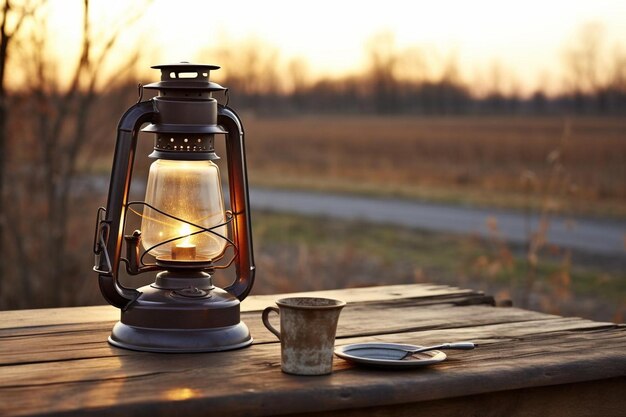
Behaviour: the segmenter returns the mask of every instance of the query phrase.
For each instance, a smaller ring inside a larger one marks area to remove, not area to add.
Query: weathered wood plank
[[[56,360],[51,358],[56,352],[48,352],[43,348],[38,359],[42,361],[23,362],[19,365],[6,364],[3,368],[3,376],[0,380],[0,387],[14,386],[18,380],[23,385],[46,384],[73,381],[81,381],[86,378],[79,371],[84,368],[88,371],[95,367],[103,368],[98,374],[103,379],[120,377],[118,367],[111,365],[125,362],[124,371],[136,376],[152,372],[153,358],[167,362],[157,369],[167,372],[187,367],[199,360],[208,360],[217,365],[222,358],[234,357],[244,362],[261,363],[278,362],[280,358],[278,343],[268,345],[270,350],[258,349],[254,346],[240,351],[221,353],[185,355],[148,354],[115,348],[102,343],[100,347],[84,349],[81,344],[72,348],[71,341],[67,341],[66,348],[79,352],[86,349],[88,356]],[[545,346],[537,347],[541,353],[559,340],[554,339],[555,334],[565,332],[578,332],[587,336],[589,331],[598,330],[603,335],[605,330],[622,329],[618,326],[577,319],[558,318],[553,320],[544,320],[483,324],[479,326],[435,329],[401,333],[391,333],[365,337],[361,336],[345,338],[337,341],[337,345],[370,341],[423,344],[434,343],[443,340],[457,340],[470,339],[479,344],[481,348],[465,355],[471,359],[478,358],[483,360],[482,354],[492,355],[493,351],[484,349],[485,346],[496,344],[508,350],[512,348],[511,344],[530,338],[537,340],[543,336]],[[70,375],[51,373],[50,369],[64,369],[70,365],[73,371]],[[498,359],[503,357],[504,353],[499,353]],[[623,332],[616,335],[626,336]],[[223,376],[229,371],[223,370]],[[91,379],[89,372],[86,379]],[[460,353],[454,353],[450,356],[455,356]],[[247,371],[254,372],[252,368]]]
[[[398,372],[353,367],[337,359],[334,375],[315,378],[288,376],[279,371],[277,345],[268,344],[230,353],[203,355],[209,363],[198,362],[198,355],[175,355],[141,354],[136,357],[112,358],[105,363],[101,360],[76,361],[72,366],[72,372],[62,372],[61,363],[41,370],[42,385],[33,386],[31,380],[23,381],[23,372],[17,370],[9,376],[14,385],[1,389],[1,395],[10,395],[12,400],[0,402],[0,412],[9,415],[26,415],[39,409],[66,411],[81,410],[80,415],[122,414],[127,415],[167,415],[176,409],[183,415],[207,415],[252,416],[269,414],[274,412],[291,413],[426,401],[491,392],[626,376],[626,354],[623,350],[625,329],[617,327],[592,333],[578,332],[562,332],[541,340],[546,346],[539,346],[532,337],[483,344],[477,352],[457,352],[439,366]],[[604,349],[591,349],[584,357],[579,351],[600,343]],[[80,374],[84,380],[73,383],[71,374]]]
[[[376,302],[387,300],[410,299],[428,299],[452,297],[465,297],[468,303],[474,298],[482,299],[484,296],[483,292],[464,289],[443,285],[421,284],[412,284],[377,287],[367,287],[339,290],[318,291],[314,292],[250,296],[243,301],[241,308],[242,312],[260,311],[269,305],[273,305],[276,299],[295,296],[310,296],[332,298],[341,298],[349,303]],[[0,311],[0,329],[20,329],[24,330],[34,327],[40,327],[70,324],[91,323],[115,321],[119,320],[119,310],[109,305],[98,306],[46,309]]]
[[[105,342],[115,319],[97,320],[98,311],[84,321],[56,316],[40,327],[31,315],[28,328],[0,327],[0,415],[33,415],[51,413],[58,415],[127,415],[131,416],[200,415],[257,416],[318,411],[331,413],[347,409],[376,407],[381,413],[385,408],[399,412],[413,409],[408,404],[419,402],[434,404],[454,403],[454,398],[497,394],[504,398],[512,392],[524,392],[541,387],[626,377],[626,327],[574,318],[566,318],[512,308],[493,308],[481,293],[433,286],[401,286],[338,291],[333,294],[326,292],[323,296],[352,300],[342,313],[339,324],[337,344],[373,341],[426,344],[444,341],[474,340],[480,347],[472,352],[451,352],[448,360],[432,367],[395,372],[357,367],[335,357],[333,375],[321,377],[297,377],[280,373],[280,346],[260,322],[260,309],[282,296],[266,296],[242,316],[256,338],[254,346],[236,351],[205,354],[157,354],[134,352],[111,347]]]
[[[76,308],[76,315],[80,315],[85,310],[89,321],[84,322],[74,321],[68,314],[65,319],[68,323],[57,323],[42,325],[37,325],[18,327],[0,329],[0,337],[16,336],[21,335],[36,335],[41,336],[49,334],[58,334],[79,331],[86,329],[98,329],[110,327],[118,318],[116,317],[112,319],[106,313],[102,316],[107,320],[91,321],[96,319],[98,310],[103,306],[96,307],[86,307]],[[411,306],[434,305],[441,304],[445,306],[451,305],[473,305],[484,304],[491,305],[490,299],[478,294],[453,294],[455,293],[417,298],[402,298],[395,300],[389,300],[380,302],[372,301],[368,302],[378,305],[405,306]],[[24,314],[31,316],[33,321],[38,317],[42,317],[42,322],[45,322],[48,317],[48,313],[67,309],[43,309],[41,310],[23,310]],[[23,311],[11,311],[7,312],[0,312],[0,317],[6,314],[20,313]],[[248,313],[262,310],[242,311],[242,318]],[[349,301],[349,306],[352,306],[360,301]],[[57,321],[58,315],[54,314],[53,320]]]
[[[488,303],[483,292],[444,285],[422,284],[411,284],[407,285],[397,285],[366,287],[357,288],[294,293],[274,295],[259,295],[247,298],[243,303],[246,311],[260,311],[270,305],[274,305],[275,300],[282,298],[303,296],[341,299],[349,303],[358,303],[392,301],[403,300],[425,300],[432,299],[435,303],[437,298],[443,300],[447,297],[464,297],[468,302],[475,298],[481,299],[483,303]],[[494,299],[489,296],[490,301]]]
[[[439,329],[500,323],[504,322],[509,323],[555,319],[557,316],[511,308],[499,309],[488,306],[473,306],[453,307],[449,304],[439,305],[426,304],[422,305],[415,301],[413,306],[401,300],[395,304],[386,303],[348,304],[344,309],[340,318],[337,335],[340,338],[421,331],[435,328]],[[105,357],[126,354],[124,350],[118,349],[113,350],[107,349],[106,341],[114,322],[106,323],[89,323],[60,326],[54,326],[54,332],[50,329],[44,333],[21,335],[8,334],[13,330],[0,331],[0,365],[86,358]],[[277,339],[262,325],[259,312],[242,313],[242,318],[250,328],[256,344],[265,343],[276,343]],[[470,324],[467,316],[473,316]]]
[[[447,417],[470,416],[493,417],[571,417],[577,415],[611,417],[623,417],[626,409],[626,377],[607,380],[532,388],[484,394],[410,403],[314,413],[291,414],[284,417],[386,417],[390,416],[401,417]]]

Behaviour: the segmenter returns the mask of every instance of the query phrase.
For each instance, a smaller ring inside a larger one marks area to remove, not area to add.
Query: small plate
[[[403,344],[385,343],[359,343],[347,345],[337,347],[334,352],[339,357],[353,363],[383,367],[412,367],[423,366],[438,363],[446,359],[446,353],[436,350],[418,353],[405,359],[399,359],[404,355],[406,350],[411,350],[420,348],[421,346]]]

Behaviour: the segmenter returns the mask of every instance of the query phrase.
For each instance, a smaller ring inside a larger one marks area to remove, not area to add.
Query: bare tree
[[[580,28],[576,35],[565,49],[563,56],[565,73],[565,80],[566,88],[573,93],[576,101],[576,105],[580,110],[584,105],[584,95],[597,95],[600,91],[606,75],[603,71],[605,67],[603,60],[604,34],[604,28],[600,23],[592,22],[586,24]]]
[[[260,39],[252,37],[235,44],[227,42],[223,46],[202,51],[197,58],[201,61],[217,62],[225,69],[217,74],[228,88],[237,92],[238,101],[262,110],[270,104],[273,97],[278,95],[286,87],[282,84],[279,69],[280,54],[278,48],[268,44]]]
[[[613,51],[612,60],[612,65],[610,78],[609,85],[614,89],[623,93],[626,93],[626,52],[620,46],[616,46]]]
[[[77,233],[69,231],[76,223],[75,219],[87,215],[76,201],[77,196],[72,194],[79,162],[88,144],[96,106],[103,93],[97,89],[99,83],[107,84],[103,68],[112,57],[121,33],[141,16],[140,9],[134,8],[135,13],[124,13],[125,18],[99,32],[95,29],[90,16],[90,0],[83,0],[82,33],[79,58],[73,67],[62,66],[69,81],[66,87],[62,85],[56,72],[58,62],[50,59],[45,27],[47,16],[44,10],[34,15],[38,29],[30,33],[22,68],[28,72],[28,90],[21,105],[24,113],[29,115],[28,123],[22,122],[20,136],[30,129],[29,138],[19,137],[20,146],[31,145],[30,151],[21,155],[21,170],[16,172],[12,181],[13,209],[11,215],[11,248],[20,260],[20,271],[24,276],[21,280],[21,299],[27,299],[39,306],[52,305],[66,305],[75,303],[75,291],[69,291],[81,270],[78,265],[84,257],[72,250]],[[120,69],[113,75],[119,78],[138,56],[128,56],[128,62],[118,63]],[[82,225],[79,238],[84,240],[89,234]],[[41,283],[55,282],[53,287]]]
[[[304,106],[304,100],[307,89],[310,86],[309,73],[307,62],[302,58],[294,58],[287,64],[288,77],[291,83],[290,89],[291,93],[292,102],[296,109],[301,110]]]
[[[623,50],[621,45],[617,45],[613,48],[610,60],[611,65],[609,77],[606,88],[609,99],[610,110],[622,111],[626,110],[626,52]]]
[[[569,73],[570,81],[575,89],[584,92],[592,92],[598,89],[602,81],[603,74],[602,71],[603,66],[604,28],[600,23],[592,22],[582,26],[571,44],[565,53],[566,67]]]
[[[288,62],[288,70],[291,81],[291,90],[296,92],[305,90],[310,83],[310,79],[309,70],[308,66],[307,61],[302,58],[294,58]]]
[[[397,74],[399,62],[398,53],[395,46],[395,39],[392,32],[385,31],[377,34],[368,41],[366,48],[369,61],[369,67],[367,76],[370,80],[374,93],[374,104],[377,112],[382,113],[389,113],[397,110]]]
[[[0,18],[0,281],[6,275],[4,250],[5,234],[5,226],[7,222],[5,206],[5,180],[7,145],[8,104],[6,86],[6,75],[7,65],[11,54],[11,50],[17,36],[26,19],[32,16],[33,10],[43,2],[43,0],[38,2],[27,2],[15,7],[9,0],[4,0],[2,7],[2,15]],[[8,24],[11,19],[15,21],[12,25]]]

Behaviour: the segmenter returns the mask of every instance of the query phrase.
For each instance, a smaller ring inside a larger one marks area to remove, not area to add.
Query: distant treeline
[[[444,81],[417,83],[400,82],[389,84],[356,80],[319,81],[306,88],[288,93],[246,91],[236,81],[228,78],[223,81],[224,85],[229,87],[232,101],[237,108],[251,110],[259,114],[322,113],[361,114],[387,114],[470,115],[479,114],[502,115],[524,114],[537,115],[571,114],[616,115],[626,113],[626,91],[614,89],[604,89],[592,93],[572,92],[551,97],[542,92],[535,92],[530,98],[517,95],[491,94],[484,97],[474,97],[466,85]]]
[[[299,58],[286,62],[281,57],[278,49],[253,39],[240,44],[231,44],[220,49],[208,50],[198,60],[218,63],[223,69],[216,73],[219,82],[230,88],[237,106],[263,113],[310,113],[409,114],[620,114],[626,113],[626,52],[619,43],[611,47],[603,35],[602,25],[590,23],[581,27],[578,32],[560,52],[561,70],[559,74],[544,74],[543,80],[533,94],[522,94],[521,84],[515,74],[520,71],[536,71],[536,68],[507,68],[495,61],[478,74],[480,81],[470,82],[462,77],[456,55],[447,56],[417,47],[398,49],[391,33],[382,33],[373,37],[365,47],[366,59],[358,73],[337,78],[314,78],[305,59]],[[548,94],[548,90],[561,92]]]

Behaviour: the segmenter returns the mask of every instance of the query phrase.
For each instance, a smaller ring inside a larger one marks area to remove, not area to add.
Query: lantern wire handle
[[[143,87],[142,83],[138,83],[137,87],[138,89],[138,97],[137,104],[138,104],[142,101],[143,97],[144,90]]]
[[[96,221],[96,225],[94,233],[93,250],[94,254],[99,254],[102,250],[100,246],[99,237],[99,233],[102,233],[102,225],[107,223],[104,220],[104,216],[107,210],[103,207],[99,207],[97,211]]]
[[[226,100],[225,104],[223,104],[223,106],[227,107],[229,103],[230,96],[229,95],[229,88],[224,88],[223,92]]]
[[[97,214],[96,228],[95,230],[93,251],[95,255],[95,261],[93,270],[99,273],[106,274],[110,274],[113,270],[111,261],[107,250],[106,249],[106,243],[110,230],[110,224],[104,220],[104,216],[107,210],[103,207],[99,207]],[[100,256],[104,255],[106,267],[106,269],[101,268]]]

